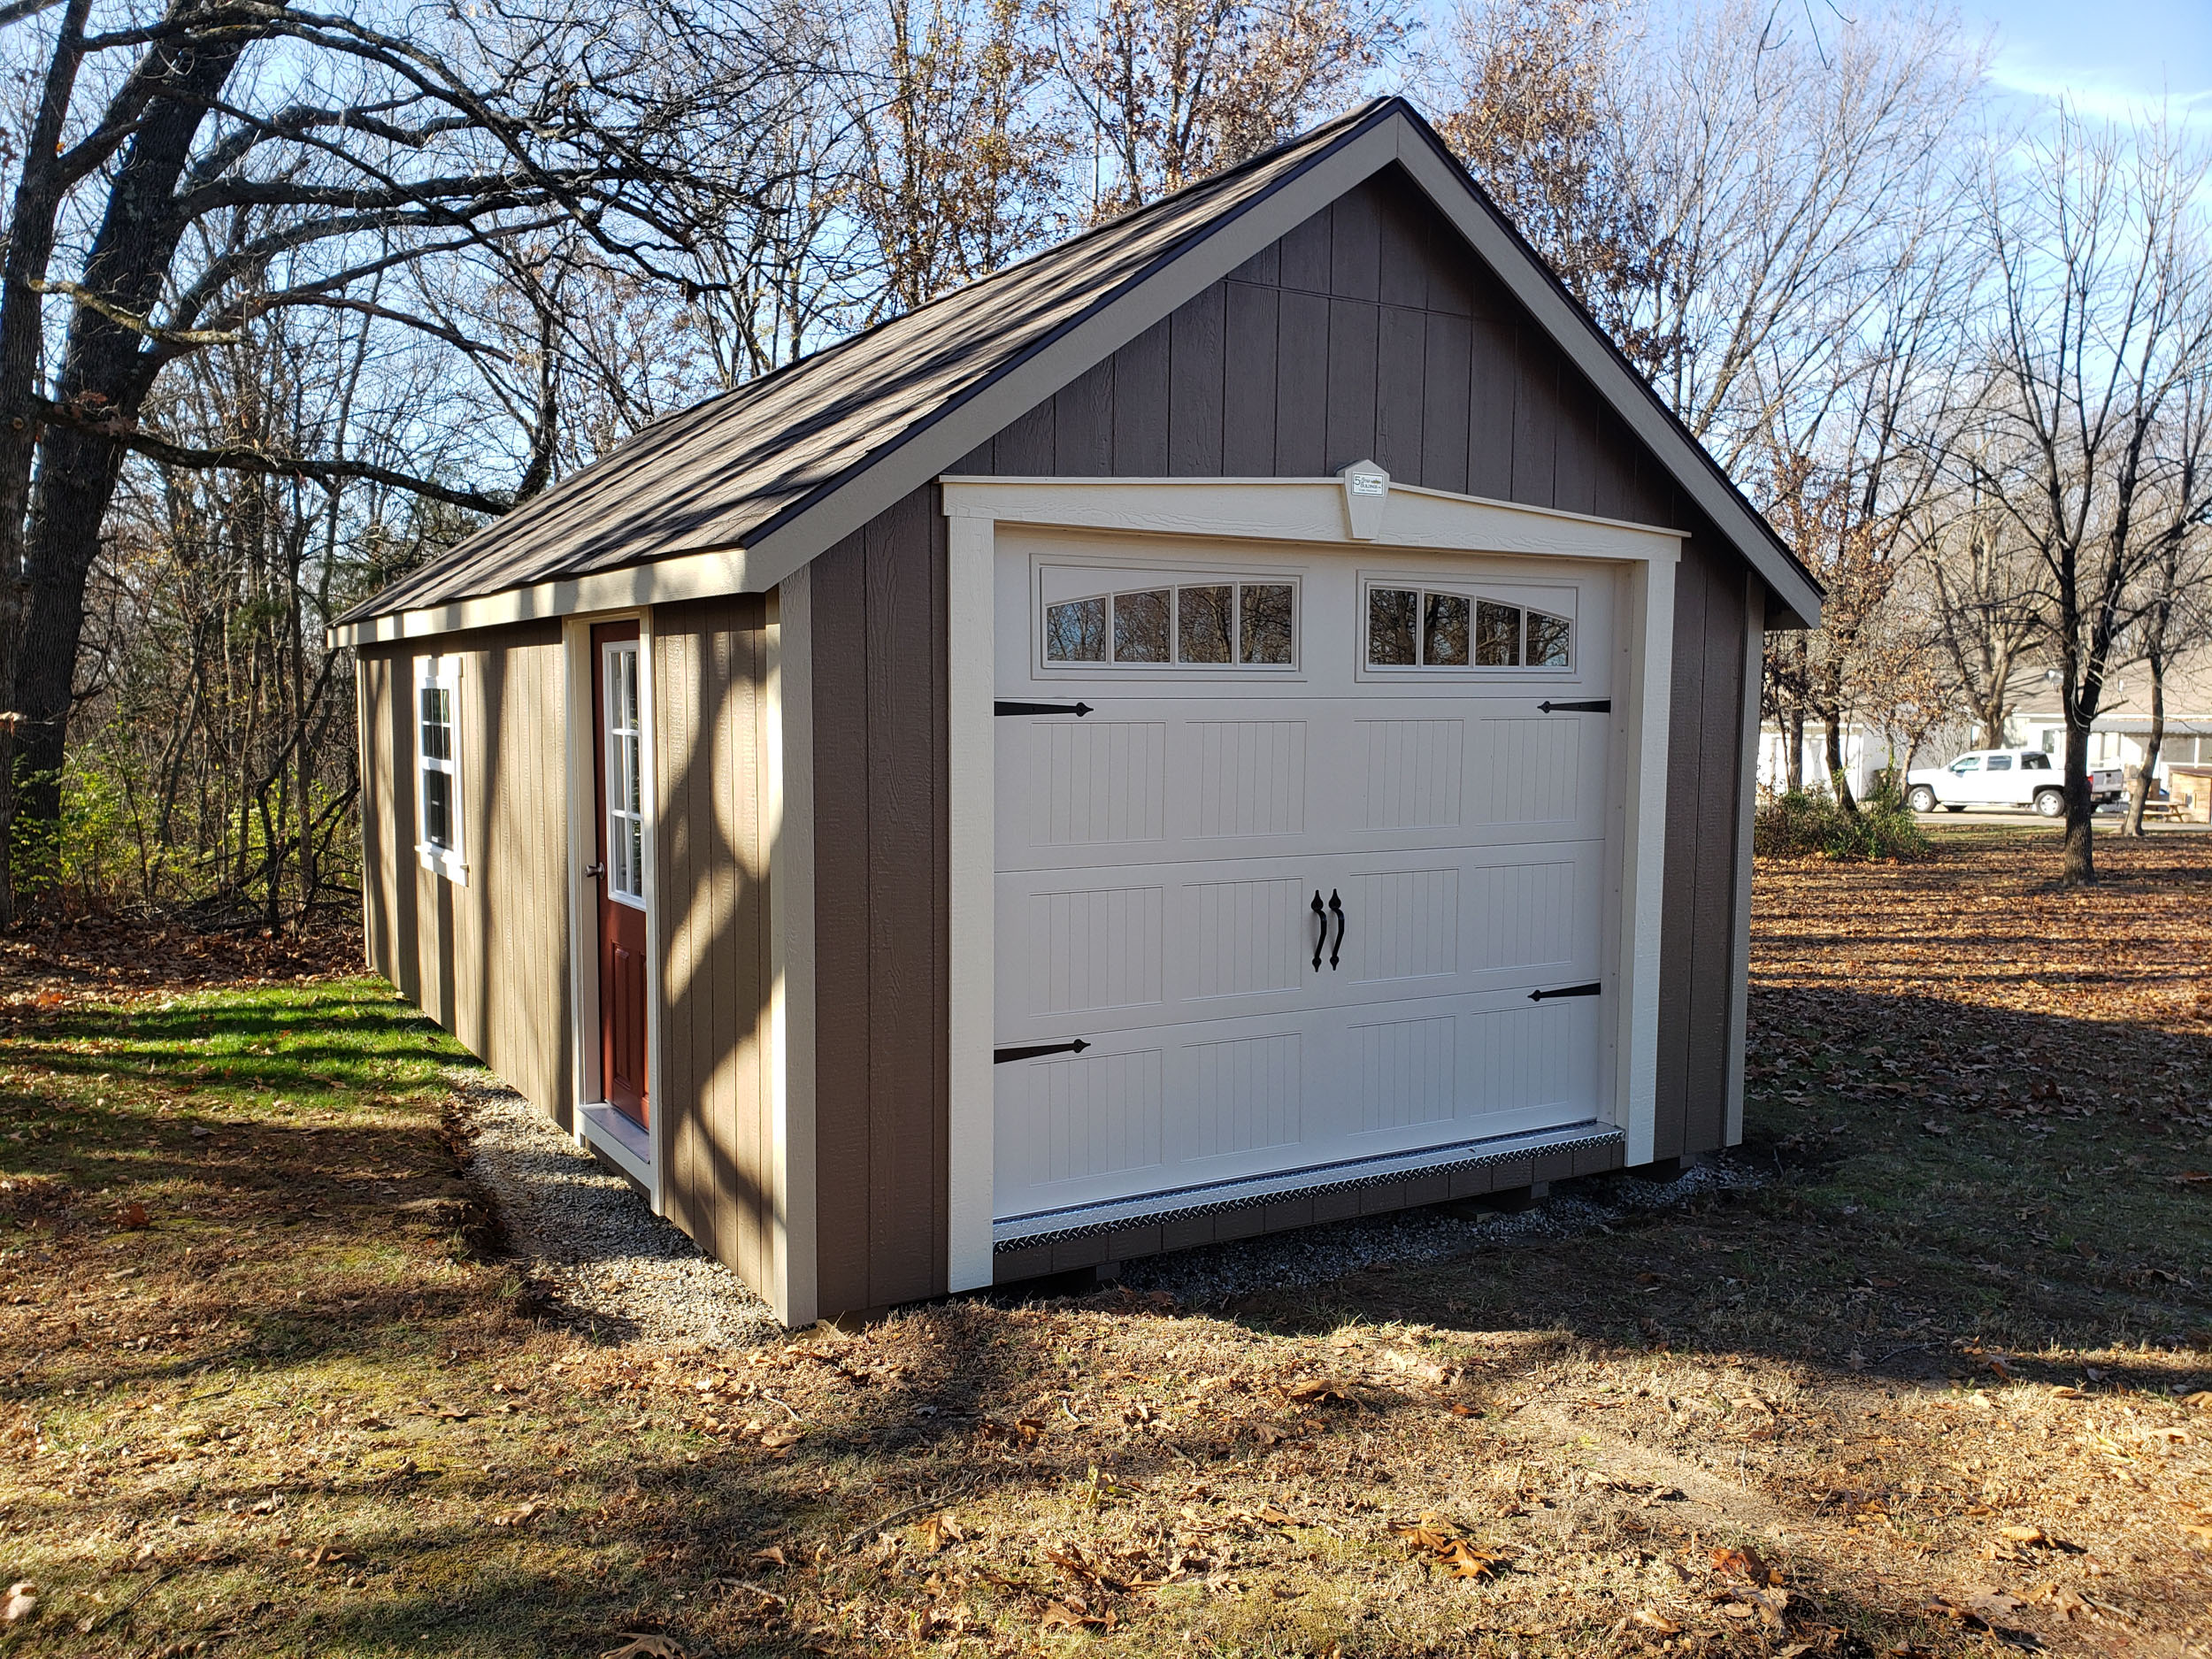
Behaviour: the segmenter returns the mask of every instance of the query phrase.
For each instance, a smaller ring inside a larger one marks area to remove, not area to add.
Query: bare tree
[[[248,337],[284,312],[349,311],[473,356],[494,349],[373,288],[390,271],[465,253],[496,261],[511,245],[564,227],[616,259],[671,280],[692,278],[691,227],[750,187],[747,115],[775,102],[787,76],[787,28],[726,0],[640,0],[616,12],[566,14],[511,0],[431,12],[303,12],[279,0],[173,0],[124,11],[95,33],[89,0],[68,0],[12,32],[7,45],[41,88],[15,170],[0,280],[0,681],[11,715],[0,724],[0,845],[17,845],[19,810],[51,833],[89,580],[115,491],[128,459],[331,483],[359,479],[487,512],[511,501],[513,457],[488,443],[472,481],[332,455],[287,453],[241,432],[195,445],[149,424],[150,394],[172,364]],[[0,860],[0,921],[12,910],[12,860]]]
[[[877,315],[909,311],[1030,250],[1064,221],[1061,173],[1073,138],[1065,111],[1045,95],[1056,65],[1046,19],[1033,0],[930,0],[926,12],[909,0],[886,0],[879,25],[860,34],[870,59],[885,65],[880,74],[852,82],[856,96],[854,124],[861,151],[851,200],[880,258],[881,284],[871,311]]]
[[[1970,477],[1962,486],[1932,495],[1914,516],[1915,554],[1909,576],[1909,599],[1951,701],[1973,721],[1981,747],[2001,747],[2008,741],[2008,723],[2021,674],[2039,635],[2032,562],[2011,518]]]
[[[1401,49],[1409,29],[1410,12],[1398,0],[1064,0],[1055,19],[1062,83],[1079,111],[1094,154],[1088,217],[1107,219],[1257,153],[1338,107],[1357,90],[1363,77]]]
[[[2145,579],[2133,641],[2149,680],[2149,722],[2140,768],[2130,795],[2124,833],[2142,837],[2145,811],[2165,740],[2167,676],[2174,664],[2212,641],[2212,529],[2200,526],[2197,534],[2168,537],[2158,549]]]
[[[2088,737],[2155,571],[2175,546],[2200,534],[2212,509],[2212,280],[2201,205],[2212,159],[2162,121],[2134,128],[2092,126],[2062,109],[2047,131],[1991,153],[1979,195],[1996,288],[1982,435],[1953,453],[1962,475],[2007,515],[2033,560],[2039,641],[2057,681],[2065,723],[2066,825],[2062,878],[2070,885],[2095,879],[2088,777]]]

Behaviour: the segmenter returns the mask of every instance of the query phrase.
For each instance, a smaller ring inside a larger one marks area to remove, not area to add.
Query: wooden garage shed
[[[641,1184],[659,1210],[757,1287],[787,1324],[1179,1247],[1701,1153],[1740,1139],[1752,789],[1762,630],[1814,622],[1819,588],[1403,104],[1392,99],[651,428],[342,620],[359,658],[368,960],[522,1093]]]

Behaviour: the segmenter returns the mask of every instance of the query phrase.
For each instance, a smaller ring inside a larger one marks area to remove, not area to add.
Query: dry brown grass
[[[322,979],[129,997],[19,959],[7,1009],[0,1276],[0,1571],[37,1604],[0,1634],[0,1654],[526,1654],[976,1651],[1283,1655],[1980,1652],[2009,1644],[2086,1654],[2184,1655],[2212,1638],[2212,1485],[2204,1450],[2212,1260],[2212,837],[2101,846],[2110,882],[2080,896],[2047,891],[2039,841],[1950,833],[1932,864],[1762,870],[1748,1164],[1766,1184],[1617,1229],[1188,1310],[1123,1294],[1019,1308],[964,1301],[738,1353],[588,1340],[470,1244],[475,1215],[440,1120],[446,1048],[367,981]]]

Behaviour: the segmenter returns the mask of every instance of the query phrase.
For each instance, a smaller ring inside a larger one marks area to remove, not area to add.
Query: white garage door
[[[1211,544],[1203,556],[1124,541],[1002,534],[997,561],[995,1217],[1016,1217],[1589,1121],[1610,1105],[1608,942],[1614,935],[1615,567],[1585,562],[1295,552]]]

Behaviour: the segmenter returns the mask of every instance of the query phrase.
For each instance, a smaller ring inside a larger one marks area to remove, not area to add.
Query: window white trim
[[[457,654],[445,653],[416,657],[410,710],[415,760],[416,849],[421,867],[459,885],[467,885],[465,749],[462,736],[461,698],[462,659]],[[426,690],[444,695],[443,756],[428,753],[423,703]],[[430,833],[427,777],[434,774],[445,778],[446,841],[434,841]]]
[[[1607,560],[1623,567],[1622,676],[1613,699],[1617,751],[1623,758],[1617,919],[1609,933],[1617,1018],[1612,1120],[1624,1131],[1630,1166],[1654,1158],[1659,1023],[1659,979],[1675,572],[1682,541],[1678,533],[1389,484],[1384,499],[1362,498],[1371,536],[1353,533],[1341,480],[1000,480],[953,476],[940,480],[949,526],[948,574],[949,1083],[949,1274],[952,1291],[987,1286],[994,1277],[995,732],[995,552],[1000,525],[1187,537],[1201,558],[1211,542],[1302,542],[1352,550],[1371,548]]]

